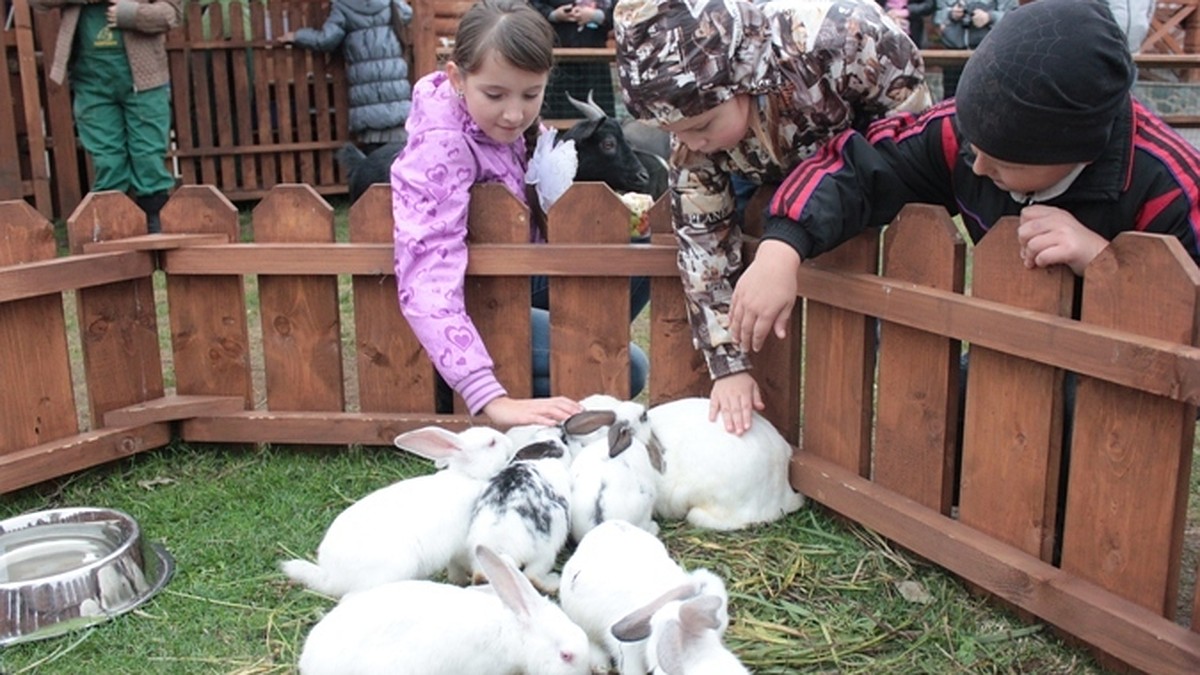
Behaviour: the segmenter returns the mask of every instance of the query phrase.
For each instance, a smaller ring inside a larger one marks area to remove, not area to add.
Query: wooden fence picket
[[[267,406],[272,411],[344,411],[343,375],[337,278],[333,276],[279,275],[260,275],[258,280]],[[335,241],[333,210],[309,185],[281,185],[275,187],[253,211],[254,240],[259,243],[331,243]]]
[[[530,299],[530,284],[527,276],[472,277],[467,278],[465,286],[466,308],[494,363],[496,376],[512,398],[526,398],[532,395],[532,374],[529,366],[532,347],[529,313]],[[529,244],[530,215],[527,207],[501,183],[477,184],[472,190],[468,219],[469,227],[469,242],[481,244]],[[461,397],[454,395],[455,411],[465,411]],[[443,358],[442,354],[431,357]]]
[[[167,274],[167,290],[176,392],[182,395],[213,395],[242,397],[247,409],[253,407],[253,387],[244,282],[240,275],[205,275]],[[176,191],[163,209],[161,215],[164,233],[222,234],[233,244],[239,240],[239,219],[236,207],[211,186],[188,186]]]
[[[77,306],[92,428],[104,426],[103,417],[106,412],[163,396],[164,388],[152,278],[147,277],[80,289],[77,293]],[[88,194],[67,222],[70,249],[73,254],[82,254],[84,243],[117,239],[146,234],[145,213],[128,197],[114,190]]]
[[[959,520],[1048,562],[1053,554],[1058,503],[1063,421],[1063,370],[977,346],[970,347],[964,422]],[[1026,270],[1020,259],[1016,230],[1018,222],[1015,217],[1002,220],[974,247],[972,273],[972,296],[1057,316],[1070,317],[1076,276],[1065,265]]]
[[[813,300],[806,301],[807,325],[805,340],[805,379],[803,448],[863,477],[870,476],[876,354],[876,319]],[[879,230],[871,230],[806,263],[816,268],[863,274],[877,274],[879,262]]]
[[[250,142],[257,148],[273,149],[278,141],[274,135],[273,100],[269,53],[264,46],[259,46],[251,50],[249,58],[252,62],[253,81],[254,85],[252,97],[256,114],[255,134]],[[281,158],[278,153],[270,151],[258,155],[260,159],[260,177],[262,186],[270,186],[281,182],[280,175]],[[255,39],[260,40],[266,38],[265,27],[269,20],[265,5],[258,3],[250,3],[251,22]]]
[[[1076,396],[1070,454],[1062,558],[1062,568],[1167,617],[1174,617],[1195,429],[1196,406],[1087,377],[1080,377]],[[1131,232],[1120,234],[1086,269],[1081,321],[1185,345],[1197,345],[1197,291],[1200,287],[1200,273],[1176,239]],[[1169,382],[1172,374],[1164,371],[1160,376]]]
[[[788,319],[785,339],[780,340],[772,331],[757,353],[749,349],[753,375],[761,391],[764,402],[763,415],[772,422],[788,442],[794,445],[801,441],[801,415],[802,349],[804,325],[803,301],[798,298]],[[774,186],[766,185],[758,188],[744,207],[744,232],[748,242],[761,236],[761,219],[774,193]],[[748,251],[742,267],[750,265],[753,255]],[[757,244],[745,247],[757,251]]]
[[[650,325],[651,334],[649,355],[652,368],[651,386],[649,400],[651,405],[691,396],[708,396],[711,384],[703,354],[694,347],[680,276],[675,275],[670,277],[652,276],[650,303],[653,319]],[[670,197],[663,197],[658,200],[648,213],[652,243],[676,246],[671,222]]]
[[[78,433],[78,425],[72,383],[62,296],[59,292],[0,304],[0,382],[4,383],[0,388],[0,456]],[[52,225],[24,201],[0,201],[0,267],[19,265],[56,258],[56,243]]]
[[[954,475],[960,353],[959,341],[884,320],[880,329],[874,481],[946,515],[950,512]],[[943,208],[916,204],[902,211],[884,234],[883,273],[886,277],[949,291],[962,292],[966,248],[959,233]]]
[[[630,316],[630,279],[624,276],[596,277],[552,276],[550,280],[551,364],[551,380],[553,393],[578,399],[593,394],[602,393],[625,399],[630,397],[629,356],[630,337],[627,322],[615,324],[605,319],[611,316]],[[583,183],[573,186],[548,212],[548,241],[552,244],[628,244],[630,236],[629,211],[606,185],[599,183]]]
[[[431,361],[410,328],[399,308],[396,281],[392,268],[386,268],[373,275],[354,275],[352,282],[357,358],[359,405],[362,412],[390,412],[400,410],[433,413],[435,409],[435,376]],[[367,189],[350,209],[350,242],[393,244],[393,230],[390,186],[375,185]]]

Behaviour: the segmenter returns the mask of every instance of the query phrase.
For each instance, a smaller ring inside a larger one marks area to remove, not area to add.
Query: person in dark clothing
[[[405,0],[334,0],[329,15],[320,29],[304,28],[279,36],[278,42],[326,52],[341,48],[343,52],[349,89],[349,130],[365,154],[387,143],[400,142],[405,139],[404,125],[411,107],[411,86],[407,62],[394,23],[396,19],[406,23],[412,19],[412,9]]]
[[[933,21],[938,28],[942,46],[947,49],[973,50],[978,47],[983,38],[1003,19],[1006,14],[1018,6],[1018,0],[936,0],[936,8]],[[943,76],[943,98],[951,98],[955,96],[957,85],[962,72],[962,66],[946,66],[942,68]]]
[[[908,16],[908,33],[919,49],[926,49],[926,18],[932,16],[936,8],[936,0],[909,0],[907,4]]]
[[[869,227],[887,225],[907,203],[935,203],[960,216],[971,238],[978,242],[1001,217],[1018,216],[1021,254],[1027,268],[1064,264],[1079,275],[1119,232],[1134,230],[1176,236],[1193,260],[1200,263],[1200,152],[1130,94],[1136,71],[1123,34],[1103,1],[1039,0],[1012,11],[981,44],[966,64],[956,99],[945,101],[921,115],[898,115],[871,124],[864,134],[850,129],[835,138],[818,153],[795,168],[776,193],[767,210],[762,245],[733,292],[730,328],[741,344],[757,351],[772,330],[781,337],[797,293],[796,271],[800,262],[833,248]]]
[[[584,61],[560,61],[556,63],[544,100],[542,116],[547,119],[572,119],[582,117],[581,113],[567,98],[568,94],[579,100],[586,100],[590,92],[595,103],[611,117],[615,116],[615,93],[610,62],[606,60]],[[569,48],[605,48],[612,25],[612,12],[614,0],[532,0],[530,4],[551,22],[556,34],[556,47]]]

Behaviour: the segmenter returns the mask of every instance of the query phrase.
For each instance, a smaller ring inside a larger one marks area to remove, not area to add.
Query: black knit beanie
[[[1128,103],[1136,72],[1125,38],[1106,4],[1092,0],[1038,0],[1007,13],[967,60],[956,93],[957,122],[964,137],[985,153],[1005,162],[1040,165],[1089,162],[1099,158],[1108,141],[1118,113]]]

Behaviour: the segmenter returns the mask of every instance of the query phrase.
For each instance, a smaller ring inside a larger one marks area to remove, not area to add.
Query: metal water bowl
[[[82,507],[48,510],[20,515],[0,522],[0,646],[47,638],[99,623],[136,608],[163,588],[174,572],[174,560],[160,545],[147,543],[142,537],[137,522],[127,514],[113,509]]]

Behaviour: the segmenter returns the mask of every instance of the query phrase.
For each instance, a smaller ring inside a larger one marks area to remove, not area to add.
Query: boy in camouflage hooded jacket
[[[741,268],[741,237],[731,176],[758,184],[779,182],[800,161],[847,128],[862,128],[875,119],[896,112],[920,112],[931,105],[920,53],[906,33],[871,0],[621,0],[614,10],[618,70],[625,106],[633,116],[672,132],[671,189],[673,222],[680,250],[679,263],[695,345],[703,351],[713,380],[710,418],[721,416],[728,431],[740,434],[749,427],[752,410],[764,407],[746,352],[728,329],[733,280]]]

